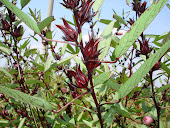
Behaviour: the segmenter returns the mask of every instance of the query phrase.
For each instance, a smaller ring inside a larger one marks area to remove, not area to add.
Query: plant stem
[[[88,77],[90,81],[92,92],[93,93],[91,93],[97,109],[97,114],[100,122],[101,128],[103,128],[103,123],[101,115],[100,106],[98,103],[96,95],[94,91],[94,88],[92,78],[92,73],[88,71]]]
[[[167,107],[162,107],[161,110],[163,109],[170,108],[170,106],[165,106]]]
[[[91,62],[95,62],[108,63],[115,63],[119,60],[117,59],[114,61],[102,61],[89,59],[88,61]]]
[[[43,40],[55,42],[64,43],[69,44],[75,46],[76,46],[76,44],[64,41],[61,41],[57,40],[49,39],[46,38],[41,35],[39,35]]]
[[[53,10],[53,6],[54,0],[49,0],[48,8],[47,17],[52,16]],[[45,58],[45,62],[46,61],[48,52],[48,44],[44,44],[43,47],[43,51],[42,51]],[[51,31],[51,25],[50,23],[47,27],[47,29]]]
[[[86,94],[91,93],[89,92],[88,91],[78,96],[71,101],[59,110],[57,111],[53,111],[52,109],[52,112],[57,113],[59,113],[60,112],[72,103],[77,99]]]
[[[89,114],[92,120],[93,120],[93,119],[92,115],[90,111],[88,111]],[[84,106],[87,108],[87,106],[84,101],[82,101]]]
[[[154,102],[157,112],[157,115],[158,127],[159,128],[159,124],[161,123],[159,123],[160,117],[160,108],[159,103],[157,103],[155,96],[154,88],[152,76],[153,71],[151,71],[149,72],[150,76],[151,83],[152,93],[152,98]]]
[[[120,102],[121,100],[120,98],[118,101],[112,102],[107,102],[99,105],[102,106],[108,104],[115,104]]]
[[[32,114],[35,125],[36,128],[38,128],[34,114],[32,109],[30,105],[29,104],[30,111],[31,109],[31,114]]]

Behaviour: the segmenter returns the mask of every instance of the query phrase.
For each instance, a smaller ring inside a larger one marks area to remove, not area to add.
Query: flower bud
[[[66,87],[62,87],[61,90],[63,93],[67,93],[67,88]]]
[[[64,33],[65,37],[64,35],[63,38],[65,41],[77,42],[78,34],[67,22],[64,18],[63,21],[64,25],[55,25]]]
[[[133,25],[135,21],[134,20],[134,19],[129,18],[129,21],[126,21],[132,26]]]
[[[146,6],[147,3],[146,0],[143,4],[142,2],[139,8],[139,11],[141,14],[147,9]]]
[[[10,22],[15,22],[15,17],[16,17],[14,13],[9,9],[6,10],[8,10],[9,18]],[[17,3],[12,3],[15,5]]]
[[[21,25],[17,28],[15,25],[13,36],[17,38],[23,35],[23,27]]]
[[[151,52],[151,48],[149,48],[148,42],[150,41],[145,39],[145,37],[142,41],[142,42],[139,40],[138,40],[140,44],[140,48],[141,54],[146,55]]]
[[[71,80],[72,77],[74,77],[76,85],[76,87],[81,88],[87,88],[88,84],[88,78],[84,75],[80,69],[80,64],[78,67],[76,64],[76,71],[72,70],[67,70],[67,75],[70,80]],[[73,85],[73,86],[75,85],[71,84],[69,85]]]
[[[92,20],[92,16],[93,18],[96,14],[97,13],[92,13],[91,15],[91,9],[94,2],[95,1],[88,0],[83,2],[82,1],[81,8],[78,12],[77,14],[78,14],[76,18],[78,18],[80,25],[81,26],[86,22],[90,22]]]
[[[151,116],[145,116],[143,119],[143,123],[148,126],[153,122],[153,120]]]
[[[153,68],[152,69],[153,71],[157,70],[161,67],[160,62],[161,61],[157,61]]]
[[[5,20],[1,19],[2,25],[3,25],[3,29],[9,31],[10,27],[10,25],[7,20]]]
[[[74,9],[79,5],[79,1],[81,0],[66,0],[68,1],[64,0],[62,1],[65,3],[61,3],[63,6],[69,9]]]

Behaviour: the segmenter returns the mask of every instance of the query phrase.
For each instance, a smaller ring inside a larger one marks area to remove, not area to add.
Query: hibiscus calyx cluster
[[[77,42],[78,34],[67,22],[63,17],[63,21],[64,25],[55,25],[64,33],[65,37],[64,35],[63,38],[65,41]]]
[[[142,41],[138,40],[140,44],[140,48],[141,54],[146,55],[151,52],[151,50],[153,49],[149,48],[148,44],[149,40],[146,40],[144,36]]]
[[[135,10],[139,17],[147,8],[146,6],[147,2],[145,0],[142,4],[141,1],[134,0],[134,2],[132,4],[134,12]]]
[[[68,9],[76,9],[74,8],[78,7],[80,0],[66,0],[68,1],[64,0],[62,1],[65,3],[61,3],[62,5]]]
[[[82,48],[83,59],[84,57],[83,61],[86,66],[90,72],[93,72],[95,68],[96,68],[101,64],[98,59],[99,54],[100,56],[101,50],[102,49],[98,50],[97,51],[98,45],[101,40],[100,38],[95,40],[93,34],[92,35],[88,43],[86,43],[86,46]]]
[[[94,2],[90,1],[92,0],[87,0],[86,2],[82,2],[80,10],[75,13],[76,18],[75,16],[76,19],[77,17],[76,21],[77,20],[80,26],[81,26],[86,22],[90,22],[92,20],[92,16],[93,18],[96,14],[97,13],[92,13],[91,15],[91,9]]]
[[[70,84],[68,85],[70,85],[77,88],[87,88],[88,84],[88,79],[85,74],[84,75],[80,68],[80,64],[79,67],[77,64],[76,66],[76,71],[71,69],[67,70],[67,74],[66,74],[70,81]],[[75,84],[73,84],[72,80],[72,76],[74,78],[75,82]]]

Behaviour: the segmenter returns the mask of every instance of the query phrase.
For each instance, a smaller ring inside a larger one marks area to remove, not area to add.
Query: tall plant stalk
[[[53,10],[53,6],[54,0],[49,0],[48,8],[47,17],[52,16]],[[43,49],[42,54],[44,55],[45,59],[47,58],[48,50],[48,44],[46,43],[43,44]],[[51,25],[50,23],[47,27],[48,28],[46,29],[51,31]]]

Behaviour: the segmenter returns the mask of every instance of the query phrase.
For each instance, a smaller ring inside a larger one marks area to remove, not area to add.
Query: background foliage
[[[16,6],[16,1],[1,0],[1,6],[4,10],[1,15],[0,57],[8,59],[6,67],[0,67],[0,96],[1,100],[0,109],[0,126],[5,127],[71,127],[81,127],[103,127],[107,128],[128,127],[153,127],[168,128],[170,125],[170,117],[169,112],[170,104],[169,77],[170,75],[169,64],[170,33],[167,32],[161,35],[148,35],[143,32],[165,5],[169,8],[169,4],[166,4],[168,0],[151,1],[154,3],[148,8],[147,3],[140,0],[126,0],[127,4],[131,6],[136,15],[132,18],[128,17],[128,13],[120,16],[114,12],[113,19],[100,19],[99,14],[99,10],[104,0],[91,1],[77,0],[63,1],[62,5],[73,15],[73,20],[62,19],[64,25],[56,25],[64,34],[62,41],[53,39],[53,32],[47,26],[56,21],[53,16],[50,16],[41,21],[40,16],[40,11],[35,12],[30,9],[30,16],[22,11],[22,8],[29,5],[30,0],[21,0],[21,9]],[[29,48],[33,37],[36,41],[35,35],[38,35],[43,39],[39,41],[42,45],[47,46],[49,52],[41,54],[39,50],[35,48]],[[107,25],[104,31],[99,35],[92,30],[98,21]],[[85,23],[89,25],[89,41],[85,42],[82,35],[82,27]],[[34,31],[28,38],[24,39],[21,37],[28,31],[24,29],[24,24]],[[152,120],[148,125],[143,118],[149,115]],[[64,43],[63,47],[58,50],[55,49],[59,43]],[[123,29],[127,31],[125,35],[119,31]],[[116,34],[112,33],[113,28],[117,28]],[[161,87],[156,86],[159,79]]]

